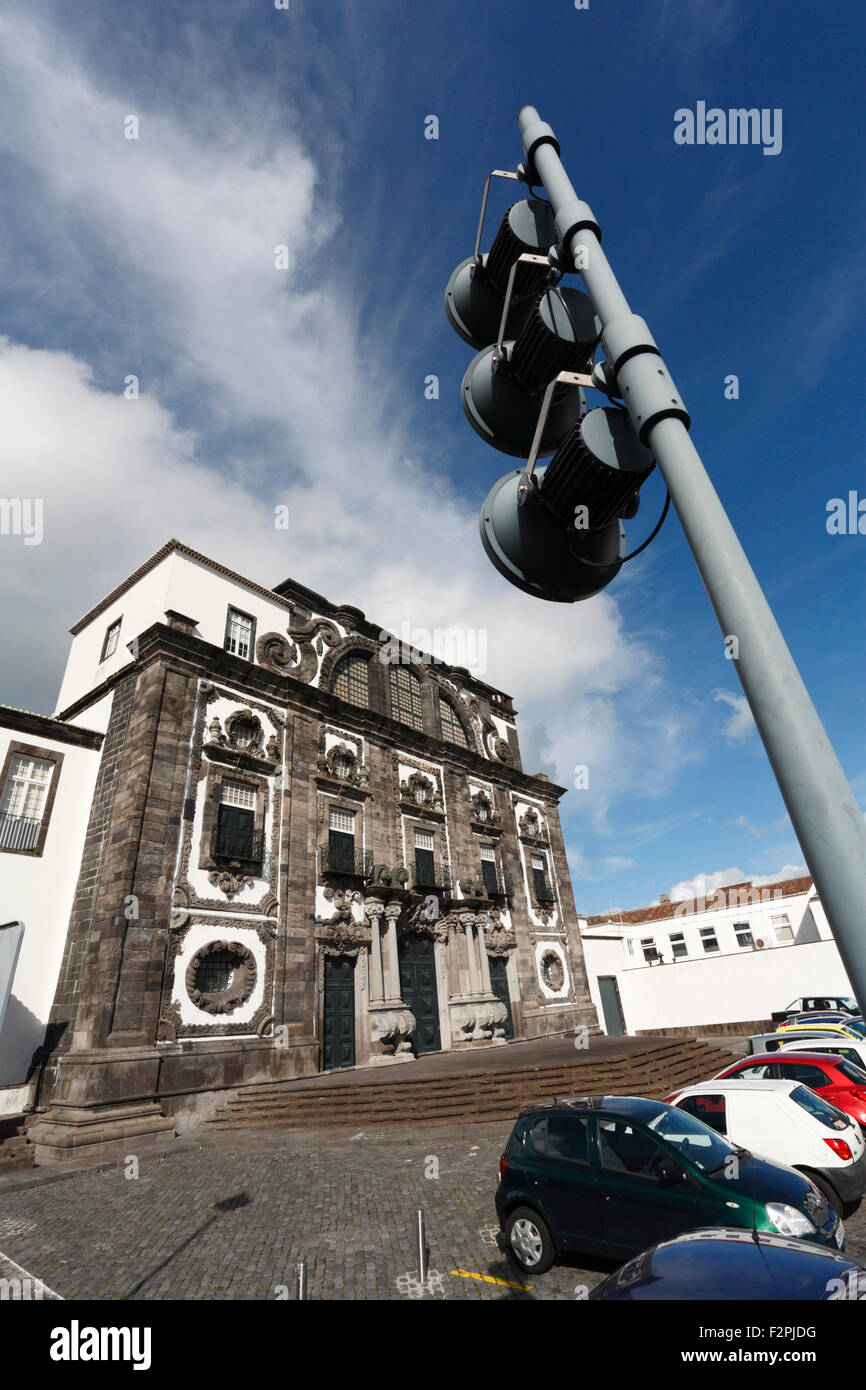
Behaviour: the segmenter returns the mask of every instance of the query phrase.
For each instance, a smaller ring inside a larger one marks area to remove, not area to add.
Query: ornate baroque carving
[[[257,974],[255,958],[250,950],[238,941],[215,940],[207,943],[198,950],[187,967],[185,978],[186,990],[194,1006],[212,1015],[230,1014],[249,999],[255,986]],[[197,986],[197,972],[207,958],[215,953],[228,955],[234,963],[232,975],[228,987],[222,991],[204,992]]]

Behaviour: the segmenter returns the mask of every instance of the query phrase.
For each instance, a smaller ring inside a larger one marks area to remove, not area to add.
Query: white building
[[[674,902],[665,898],[650,907],[578,919],[591,995],[602,1028],[609,1034],[698,1029],[709,1034],[733,1024],[754,1024],[757,1033],[773,1014],[804,994],[849,995],[853,993],[811,878],[805,876],[757,889],[751,882],[728,886],[707,897]]]

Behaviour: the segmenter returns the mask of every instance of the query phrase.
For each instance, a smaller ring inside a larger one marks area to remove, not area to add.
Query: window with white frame
[[[245,784],[225,781],[221,785],[221,803],[254,810],[256,805],[256,792],[254,787]]]
[[[42,824],[42,818],[54,766],[54,762],[24,755],[14,755],[11,761],[0,799],[0,849],[28,850],[36,847]]]
[[[627,955],[632,956],[634,955],[634,942],[630,937],[626,937],[623,942],[625,949]]]
[[[715,929],[711,927],[699,928],[699,934],[703,948],[705,953],[714,953],[720,950],[718,941],[716,935]]]
[[[770,920],[774,931],[777,943],[782,944],[792,943],[794,939],[794,934],[788,914],[776,914],[771,916]]]
[[[641,939],[641,946],[645,962],[651,964],[660,957],[655,944],[654,938],[650,937]]]
[[[119,618],[110,624],[106,631],[104,639],[100,661],[104,661],[114,654],[117,647],[121,624],[121,619]]]
[[[683,932],[670,934],[668,939],[670,943],[673,959],[675,960],[687,957],[688,951]]]
[[[754,948],[754,939],[749,922],[743,923],[734,923],[734,931],[739,949]]]
[[[232,654],[236,655],[245,660],[251,660],[252,641],[254,624],[252,617],[234,608],[228,607],[225,641],[225,649]]]

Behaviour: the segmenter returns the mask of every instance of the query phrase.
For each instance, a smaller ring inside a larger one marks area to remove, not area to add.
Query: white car
[[[825,1053],[846,1059],[862,1070],[866,1072],[866,1042],[861,1041],[836,1038],[828,1036],[810,1042],[799,1040],[784,1044],[778,1051],[785,1054],[797,1051],[807,1051]]]
[[[764,1158],[800,1171],[820,1189],[837,1213],[847,1215],[857,1208],[866,1186],[866,1147],[859,1125],[807,1087],[789,1080],[726,1078],[680,1089],[668,1098],[669,1102],[699,1119],[738,1147],[745,1148]]]

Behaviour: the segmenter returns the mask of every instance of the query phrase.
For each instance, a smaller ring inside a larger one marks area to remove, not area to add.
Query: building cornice
[[[72,745],[97,750],[101,747],[104,737],[103,733],[66,723],[59,718],[18,709],[0,704],[0,727],[37,736]]]
[[[57,715],[61,721],[75,716],[105,696],[114,686],[160,658],[184,664],[201,677],[238,687],[279,704],[312,712],[351,731],[369,737],[374,737],[404,752],[441,762],[515,790],[531,793],[536,799],[555,806],[568,789],[549,781],[545,776],[537,777],[501,763],[494,763],[479,754],[426,733],[420,733],[382,713],[348,704],[329,692],[297,680],[287,673],[277,672],[234,656],[222,648],[167,624],[155,623],[137,637],[138,657]]]

